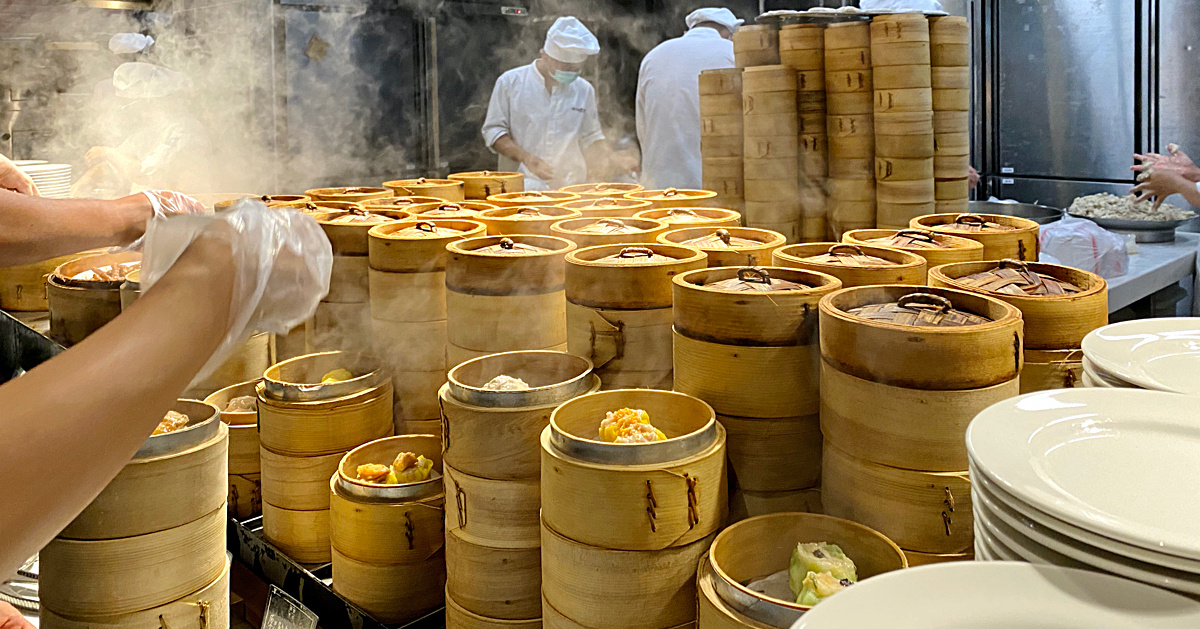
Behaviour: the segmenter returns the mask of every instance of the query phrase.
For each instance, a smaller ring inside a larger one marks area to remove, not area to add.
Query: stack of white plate
[[[976,557],[982,560],[1014,560],[1103,572],[1200,598],[1200,494],[1196,479],[1200,477],[1200,404],[1191,396],[1132,389],[1085,388],[1048,391],[1020,396],[988,407],[971,422],[966,437],[971,471]]]
[[[1089,333],[1082,342],[1084,386],[1103,388],[1136,388],[1190,394],[1200,394],[1200,318],[1179,317],[1136,320],[1104,326]]]
[[[18,168],[26,173],[34,182],[43,197],[52,198],[66,198],[70,196],[72,169],[71,165],[67,164],[34,163],[30,164],[18,164]],[[41,160],[28,160],[36,163]]]

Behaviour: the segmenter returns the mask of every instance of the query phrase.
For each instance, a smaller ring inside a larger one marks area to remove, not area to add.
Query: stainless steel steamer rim
[[[550,445],[562,455],[586,462],[607,465],[650,465],[682,460],[707,450],[716,442],[721,429],[716,419],[715,411],[704,400],[697,400],[708,410],[709,419],[702,427],[690,433],[662,441],[634,444],[609,443],[580,437],[564,430],[558,426],[557,419],[561,406],[551,414],[550,423],[547,428]],[[586,397],[624,393],[631,390],[615,390],[593,393]],[[646,389],[652,393],[672,393],[676,395],[685,395],[679,393]]]
[[[215,405],[192,399],[181,399],[170,409],[188,415],[189,421],[184,428],[163,434],[150,436],[134,455],[133,459],[142,459],[151,458],[185,450],[210,440],[217,434],[221,426],[220,411]],[[198,422],[193,420],[204,411],[210,411],[208,415]]]
[[[269,368],[264,374],[262,382],[265,395],[275,401],[294,402],[323,401],[350,396],[375,387],[387,381],[389,377],[380,359],[369,355],[342,351],[332,351],[304,355],[281,362]],[[322,360],[334,355],[343,355],[346,359],[339,363],[339,368],[348,369],[353,368],[365,374],[344,381],[326,384],[292,382],[280,379],[278,375],[283,369],[302,361]]]
[[[456,401],[475,406],[489,408],[521,408],[559,404],[590,391],[594,384],[593,363],[585,358],[551,350],[527,350],[497,353],[469,360],[450,369],[447,380],[449,392]],[[490,378],[477,386],[468,384],[461,379],[465,371],[478,367],[483,374],[493,373],[492,378],[502,375],[499,368],[489,370],[483,366],[493,362],[502,362],[521,355],[546,357],[554,356],[568,363],[574,376],[561,382],[520,391],[492,391],[481,388]]]
[[[348,495],[365,502],[386,503],[415,502],[441,494],[444,490],[443,475],[434,469],[427,480],[397,485],[376,485],[353,482],[340,473],[336,474],[336,483],[338,490]]]

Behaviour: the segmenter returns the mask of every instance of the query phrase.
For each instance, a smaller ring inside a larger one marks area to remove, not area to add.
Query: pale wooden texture
[[[668,224],[672,229],[686,227],[690,225],[721,227],[732,227],[740,225],[741,217],[740,213],[733,209],[696,207],[698,208],[677,208],[639,211],[634,217],[655,220]],[[703,219],[703,222],[682,222],[672,211],[688,211]],[[740,178],[742,168],[739,163],[738,169]],[[706,159],[706,164],[711,161]]]
[[[446,539],[447,592],[461,607],[484,617],[516,620],[541,617],[541,548],[537,546],[522,549],[496,548],[475,544],[461,537],[455,531],[448,531]]]
[[[873,43],[870,47],[873,66],[877,67],[899,65],[927,65],[931,64],[932,51],[929,43],[920,41]]]
[[[437,321],[446,319],[446,305],[445,272],[411,273],[397,273],[371,270],[369,272],[369,283],[372,319],[405,322]]]
[[[50,316],[50,338],[68,347],[79,342],[120,314],[121,309],[119,288],[93,289],[60,285],[53,276],[48,276],[45,284]]]
[[[714,199],[717,193],[706,190],[669,188],[664,190],[645,190],[626,194],[625,198],[640,200],[646,200],[651,202],[651,209],[657,209],[702,206],[716,206]]]
[[[413,564],[426,562],[444,547],[444,494],[440,494],[412,502],[369,502],[349,496],[337,487],[332,479],[325,484],[330,494],[330,543],[341,555],[369,564]]]
[[[361,303],[369,301],[368,275],[369,265],[367,255],[334,255],[331,270],[330,291],[322,300],[331,303]]]
[[[454,601],[452,597],[447,594],[446,599],[445,621],[447,629],[540,629],[544,626],[541,617],[528,620],[506,620],[483,617],[468,611]]]
[[[453,365],[458,365],[464,362],[477,358],[490,355],[498,352],[486,350],[475,350],[458,347],[450,343],[447,348],[447,356],[448,364]],[[568,352],[568,346],[566,342],[547,347],[529,349],[563,352]]]
[[[931,68],[927,65],[899,65],[897,66],[881,66],[873,70],[873,84],[876,89],[886,90],[893,89],[928,88],[932,87]]]
[[[502,255],[484,252],[479,250],[501,244],[505,237],[488,236],[455,241],[446,246],[448,250],[446,286],[448,290],[464,294],[493,295],[520,295],[539,294],[561,290],[565,275],[565,255],[577,248],[573,242],[560,238],[548,236],[513,236],[508,238],[516,244],[540,248],[545,251],[520,255]]]
[[[1019,394],[1019,382],[1015,379],[985,388],[948,391],[936,391],[889,386],[848,375],[824,363],[821,369],[821,429],[827,442],[858,458],[898,468],[932,471],[959,471],[967,468],[966,427],[976,415],[991,405]]]
[[[595,367],[604,369],[610,373],[662,372],[672,370],[672,330],[673,316],[671,307],[643,310],[624,310],[594,309],[567,303],[568,351],[591,361]]]
[[[220,410],[221,421],[230,427],[239,426],[248,426],[257,427],[257,417],[256,404],[254,410],[246,411],[226,411],[229,401],[235,398],[249,396],[253,398],[256,394],[255,388],[261,380],[261,373],[250,380],[228,386],[210,394],[204,399],[205,403],[213,405]],[[238,473],[232,464],[234,446],[232,442],[236,439],[231,435],[230,439],[231,461],[230,473]],[[257,460],[257,445],[255,447],[254,456]],[[254,438],[257,444],[257,434]],[[257,469],[257,461],[254,464]]]
[[[585,232],[579,230],[593,224],[602,219],[592,217],[563,220],[553,223],[550,228],[552,235],[568,239],[576,243],[580,248],[620,244],[646,244],[655,242],[658,235],[667,231],[668,225],[655,220],[627,218],[613,219],[634,230],[626,233],[614,233],[610,234]]]
[[[651,208],[651,202],[624,198],[620,196],[606,196],[601,198],[583,199],[557,204],[561,207],[581,212],[583,218],[600,218],[604,217],[627,218],[635,218],[637,213]]]
[[[961,561],[972,561],[976,558],[973,550],[963,553],[941,554],[921,553],[921,552],[905,550],[904,553],[908,561],[910,567],[915,567],[934,564]]]
[[[601,379],[601,390],[606,391],[613,390],[637,388],[671,390],[673,386],[673,370],[653,371],[612,371],[603,368],[594,370],[594,374]]]
[[[899,284],[922,285],[926,284],[926,262],[924,258],[909,252],[877,246],[858,246],[864,254],[888,260],[896,264],[885,266],[853,266],[825,263],[808,259],[816,256],[823,255],[839,244],[826,242],[791,245],[776,250],[772,255],[772,263],[782,267],[802,269],[830,275],[840,280],[843,288],[883,284]]]
[[[965,552],[972,548],[974,519],[972,513],[970,485],[966,472],[926,472],[897,469],[853,458],[827,443],[824,450],[822,477],[822,504],[827,514],[855,521],[875,529],[887,536],[902,548],[937,554]]]
[[[711,343],[695,339],[676,332],[674,338],[675,390],[705,400],[720,414],[751,418],[780,418],[816,414],[819,408],[819,359],[816,344],[764,347]]]
[[[1080,347],[1083,338],[1091,331],[1108,324],[1107,282],[1097,274],[1061,265],[1030,262],[1026,266],[1032,272],[1051,276],[1079,287],[1082,292],[1060,295],[1034,295],[1026,296],[984,291],[963,282],[960,278],[994,269],[1000,263],[995,261],[950,264],[933,269],[930,274],[930,286],[939,286],[983,294],[1013,305],[1021,311],[1025,329],[1024,346],[1031,349],[1071,349]]]
[[[572,251],[566,258],[565,292],[568,302],[593,308],[638,310],[670,307],[673,303],[672,278],[679,274],[706,266],[706,254],[693,247],[655,243],[633,245],[605,245]],[[668,259],[659,261],[649,260],[645,254],[647,251]],[[625,262],[605,259],[623,254]]]
[[[472,171],[452,174],[446,178],[463,182],[462,195],[467,199],[484,199],[493,194],[525,191],[524,175],[518,172]]]
[[[373,210],[372,214],[378,215],[372,221],[357,223],[340,223],[332,222],[342,212],[334,211],[324,211],[311,213],[325,233],[331,244],[335,256],[367,257],[369,249],[368,234],[373,227],[396,221],[407,221],[413,217],[410,213],[395,209]],[[362,211],[361,206],[351,205],[354,211]]]
[[[1077,387],[1082,386],[1083,374],[1082,351],[1077,349],[1069,350],[1036,350],[1026,349],[1024,367],[1020,376],[1020,394],[1046,390]]]
[[[693,271],[676,277],[673,281],[675,286],[674,309],[676,331],[691,338],[728,344],[779,346],[811,343],[815,333],[813,316],[821,298],[841,288],[840,280],[823,273],[774,267],[761,267],[774,279],[804,284],[812,288],[772,292],[736,291],[708,288],[703,286],[736,277],[737,269],[708,269]]]
[[[778,30],[770,26],[762,25],[747,25],[736,32],[733,36],[736,66],[740,68],[779,63],[779,35]]]
[[[434,419],[432,420],[400,420],[396,422],[396,435],[430,435],[441,438],[442,427],[442,423],[440,419]]]
[[[931,64],[938,66],[968,66],[970,63],[970,44],[944,43],[934,44],[931,48]]]
[[[922,137],[934,135],[936,128],[934,123],[935,117],[934,112],[930,111],[879,113],[874,118],[875,132],[881,135],[897,137]]]
[[[823,513],[820,488],[788,491],[770,492],[757,492],[738,489],[731,494],[729,523],[734,523],[750,517],[774,513],[796,512]]]
[[[1024,218],[999,215],[982,214],[976,215],[991,223],[995,223],[1015,228],[1007,231],[979,232],[970,232],[946,228],[946,224],[955,222],[960,214],[944,213],[916,217],[912,219],[909,226],[913,228],[923,229],[974,240],[981,243],[984,247],[983,260],[994,260],[1011,259],[1031,261],[1037,260],[1039,248],[1038,242],[1039,226],[1036,222]]]
[[[700,562],[697,581],[698,608],[697,621],[697,629],[779,629],[767,624],[759,622],[741,613],[722,600],[714,588],[708,568],[708,557],[703,557]]]
[[[329,562],[331,558],[331,549],[329,537],[329,510],[307,511],[298,511],[282,509],[265,502],[262,504],[263,518],[263,536],[266,541],[297,562],[312,564]]]
[[[330,477],[336,472],[344,451],[326,455],[298,457],[278,454],[263,446],[260,450],[262,491],[264,501],[277,507],[294,510],[321,510],[329,508],[329,496],[328,485]]]
[[[728,94],[740,94],[742,89],[741,84],[742,69],[738,68],[722,68],[702,71],[698,80],[700,96]]]
[[[770,419],[749,419],[718,415],[718,420],[727,431],[727,455],[736,485],[740,488],[753,491],[788,491],[813,488],[819,486],[822,440],[819,417],[815,415]]]
[[[378,621],[389,624],[397,624],[414,620],[443,605],[445,588],[445,564],[444,553],[439,553],[423,563],[388,565],[371,564],[359,562],[333,551],[332,556],[333,591],[366,611]]]
[[[226,510],[222,507],[182,526],[140,536],[85,541],[54,539],[40,553],[39,595],[43,606],[63,616],[80,617],[124,614],[164,605],[198,591],[218,579],[226,568],[225,552]]]
[[[393,192],[395,196],[423,196],[440,198],[452,201],[461,201],[465,200],[463,181],[444,179],[433,179],[419,178],[387,181],[381,185]]]
[[[385,321],[372,318],[371,325],[375,355],[380,357],[392,373],[407,372],[428,372],[446,369],[447,322],[443,320],[437,321],[407,322]]]
[[[970,239],[929,232],[937,242],[950,245],[951,248],[941,249],[911,248],[886,245],[890,248],[898,249],[921,256],[926,259],[928,269],[944,264],[982,260],[983,248],[981,244]],[[896,229],[858,229],[843,234],[842,241],[849,244],[884,246],[877,243],[871,243],[872,240],[892,237],[901,230]]]
[[[361,192],[349,193],[345,187],[330,187],[328,188],[318,188],[306,190],[304,194],[315,201],[341,202],[356,203],[396,196],[389,190],[384,188],[366,189]]]
[[[1022,361],[1022,324],[1019,311],[1009,304],[977,294],[942,288],[887,285],[844,289],[823,299],[820,305],[820,332],[822,357],[839,370],[860,378],[901,387],[941,390],[981,388],[1013,380],[1019,374]],[[987,317],[991,322],[963,327],[945,328],[906,326],[888,322],[870,321],[846,313],[850,310],[864,305],[896,302],[900,297],[913,293],[926,293],[948,299],[955,308]]]
[[[527,191],[521,192],[496,194],[489,196],[486,201],[500,208],[532,205],[541,206],[547,206],[580,200],[582,195],[568,192],[556,191]]]
[[[823,40],[826,50],[859,49],[870,45],[870,35],[869,26],[865,23],[859,22],[831,23],[826,29]]]
[[[395,401],[393,407],[393,420],[407,422],[439,421],[440,411],[438,396],[439,389],[446,381],[446,369],[436,368],[432,371],[400,371],[393,374]],[[440,423],[437,433],[440,434]]]
[[[540,478],[500,481],[473,476],[446,466],[444,472],[447,501],[445,527],[471,543],[497,548],[527,548],[540,546]]]
[[[419,220],[415,219],[384,224],[372,228],[368,232],[368,255],[370,267],[375,270],[392,273],[429,273],[445,270],[447,256],[446,245],[450,242],[485,235],[486,227],[478,220],[446,219]],[[429,223],[441,229],[453,231],[436,236],[410,236],[402,233],[423,223]]]
[[[604,549],[575,542],[544,525],[542,531],[543,594],[552,611],[543,605],[544,619],[554,612],[590,627],[621,627],[625,629],[660,629],[694,621],[696,610],[695,568],[699,559],[708,549],[715,534],[703,537],[687,545],[652,551],[628,551]]]
[[[452,290],[447,292],[447,333],[449,343],[458,347],[489,353],[522,350],[541,349],[566,343],[565,294],[562,290],[530,295],[493,296],[464,294]]]
[[[44,261],[23,265],[0,268],[0,308],[10,311],[43,311],[48,310],[45,285],[46,277],[60,266],[89,253],[98,253],[98,251],[92,251],[79,254],[73,254],[49,259]]]
[[[223,424],[216,435],[207,441],[180,452],[149,458],[131,460],[90,504],[59,534],[60,538],[89,540],[127,538],[182,526],[213,512],[224,504],[227,486],[229,431]]]
[[[500,207],[496,209],[483,211],[478,214],[477,220],[486,225],[489,236],[529,235],[552,236],[562,236],[551,232],[551,225],[562,220],[582,218],[582,212],[555,205],[525,205],[518,207]],[[523,213],[528,208],[535,208],[539,214],[530,216]]]
[[[389,435],[392,430],[392,408],[393,388],[390,381],[364,392],[333,400],[313,402],[282,402],[269,399],[260,390],[259,397],[259,435],[262,446],[276,453],[294,456],[313,456],[343,452],[368,441]]]

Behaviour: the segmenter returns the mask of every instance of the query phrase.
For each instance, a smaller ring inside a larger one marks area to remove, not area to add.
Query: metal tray
[[[1005,203],[986,201],[969,201],[969,213],[986,214],[991,214],[1020,217],[1035,221],[1041,225],[1047,224],[1063,219],[1064,211],[1058,208],[1038,204],[1020,203]]]
[[[1071,216],[1093,221],[1098,225],[1110,231],[1133,234],[1137,243],[1153,243],[1174,242],[1176,229],[1194,218],[1164,221],[1147,221],[1086,217],[1072,214]]]

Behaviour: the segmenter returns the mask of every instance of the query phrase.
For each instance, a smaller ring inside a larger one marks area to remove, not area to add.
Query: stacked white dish
[[[966,434],[971,471],[976,555],[980,560],[1012,560],[1104,572],[1200,598],[1200,505],[1193,483],[1200,471],[1200,405],[1190,396],[1144,390],[1087,388],[1047,391],[1024,395],[993,405],[975,417]]]
[[[1109,388],[1137,388],[1188,394],[1200,394],[1200,318],[1178,317],[1136,320],[1109,325],[1094,330],[1083,339],[1083,383],[1086,387]]]
[[[26,160],[18,164],[18,168],[27,174],[33,181],[42,196],[48,198],[68,198],[70,195],[72,168],[70,164],[52,164],[43,162],[39,160]]]

